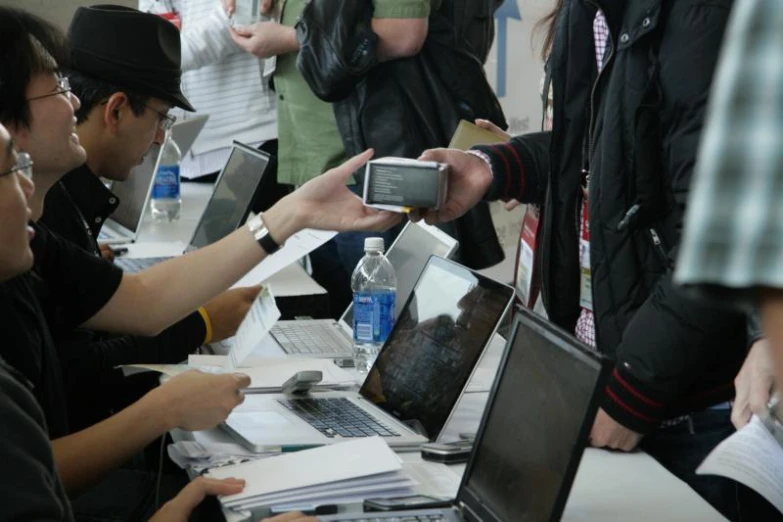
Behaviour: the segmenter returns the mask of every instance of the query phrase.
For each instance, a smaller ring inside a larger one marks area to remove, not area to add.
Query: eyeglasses
[[[177,121],[176,117],[163,112],[156,109],[148,105],[144,106],[151,110],[159,115],[159,125],[160,129],[166,132],[170,130]]]
[[[67,93],[71,92],[71,88],[68,77],[63,76],[57,77],[57,90],[54,92],[30,98],[27,98],[27,101],[32,101]]]
[[[27,153],[22,152],[17,154],[17,162],[11,170],[0,173],[0,178],[17,172],[21,172],[24,176],[28,178],[32,178],[32,172],[33,162],[30,155]]]

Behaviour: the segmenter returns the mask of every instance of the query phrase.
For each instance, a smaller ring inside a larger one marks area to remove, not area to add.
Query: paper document
[[[711,474],[723,476],[737,481],[756,491],[783,513],[783,449],[757,416],[753,416],[750,422],[743,428],[719,444],[708,456],[697,470],[697,474]]]
[[[302,258],[334,237],[337,232],[305,229],[291,237],[286,241],[283,247],[272,255],[267,257],[260,263],[246,274],[234,287],[250,286],[262,283],[281,270]]]
[[[275,300],[270,288],[266,286],[261,291],[237,330],[235,337],[235,342],[226,359],[224,367],[228,370],[239,367],[250,355],[256,348],[257,344],[268,335],[271,329],[280,317],[281,313],[276,305]]]
[[[402,471],[402,462],[381,437],[368,437],[250,462],[211,470],[207,476],[220,479],[232,477],[246,480],[245,490],[238,494],[222,497],[221,502],[229,508],[252,505],[269,505],[267,499],[282,499],[287,503],[306,502],[310,496],[318,496],[324,486],[353,479],[363,479],[384,474],[391,474]],[[297,495],[282,494],[296,491]],[[392,475],[396,481],[398,475]]]
[[[268,358],[250,357],[234,371],[248,375],[251,379],[251,385],[247,391],[277,393],[281,392],[282,384],[297,372],[302,371],[322,371],[323,379],[316,388],[323,387],[337,388],[350,386],[357,383],[352,374],[343,369],[338,367],[329,359],[291,358]],[[189,366],[203,368],[223,368],[227,359],[226,356],[192,355],[189,358]]]

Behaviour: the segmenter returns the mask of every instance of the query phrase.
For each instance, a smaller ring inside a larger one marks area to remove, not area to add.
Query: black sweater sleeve
[[[487,145],[480,145],[472,148],[486,155],[490,160],[492,168],[493,178],[492,184],[484,199],[491,201],[500,199],[505,200],[514,199],[523,203],[541,204],[543,202],[549,169],[549,147],[551,139],[551,132],[541,132],[528,134],[513,138],[505,144]]]

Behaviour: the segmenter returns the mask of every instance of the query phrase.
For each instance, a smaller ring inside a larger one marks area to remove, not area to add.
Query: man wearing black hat
[[[71,171],[51,189],[46,199],[42,220],[49,228],[87,251],[100,255],[100,248],[96,239],[106,218],[120,203],[99,177],[121,182],[127,179],[133,167],[139,164],[153,143],[161,143],[165,135],[164,128],[171,119],[166,113],[173,104],[187,110],[193,110],[179,88],[179,35],[174,26],[157,17],[119,6],[95,6],[76,10],[69,32],[71,67],[68,75],[72,91],[82,102],[76,113],[78,137],[87,154],[87,163]],[[258,287],[228,291],[156,337],[112,337],[84,330],[55,332],[66,381],[70,429],[78,430],[94,424],[147,391],[149,382],[137,382],[139,389],[128,390],[128,382],[114,367],[139,361],[165,363],[178,363],[205,342],[221,340],[232,335],[258,292]],[[110,393],[94,394],[96,384]]]

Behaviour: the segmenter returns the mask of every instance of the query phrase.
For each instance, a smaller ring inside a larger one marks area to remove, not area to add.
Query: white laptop
[[[154,175],[158,168],[161,147],[155,143],[145,156],[143,163],[135,167],[126,181],[112,183],[111,190],[118,197],[120,204],[113,214],[107,219],[98,238],[99,243],[108,244],[130,243],[136,241],[150,196],[154,182]],[[171,129],[172,137],[179,147],[184,156],[190,149],[203,128],[209,116],[204,114],[190,119],[177,121]]]
[[[318,517],[321,522],[353,521],[480,522],[555,522],[560,520],[585,448],[605,384],[612,368],[612,364],[555,326],[525,310],[520,312],[505,352],[479,428],[473,451],[455,500],[447,508],[365,513],[347,513]],[[599,514],[580,513],[575,519],[603,519]],[[394,507],[394,499],[387,503]]]
[[[213,193],[197,225],[193,235],[184,253],[209,245],[222,239],[245,223],[262,183],[263,178],[271,157],[262,151],[235,141],[228,159],[217,179]],[[171,257],[143,257],[141,258],[120,258],[114,262],[127,272],[137,272]]]
[[[458,241],[439,229],[421,222],[417,223],[409,222],[403,229],[388,250],[386,255],[394,268],[397,278],[397,293],[395,319],[399,318],[401,312],[415,284],[431,255],[447,258],[451,258],[458,248]],[[318,320],[309,319],[292,321],[278,321],[271,332],[274,339],[286,353],[291,355],[312,357],[347,358],[352,357],[352,336],[353,316],[351,303],[337,322],[332,319]]]
[[[299,398],[278,394],[247,395],[244,403],[235,409],[222,426],[250,450],[259,451],[272,447],[289,449],[334,443],[351,438],[381,435],[392,448],[412,449],[427,441],[438,440],[486,347],[513,301],[514,289],[470,270],[451,261],[431,256],[387,341],[384,345],[359,392],[325,392]]]

